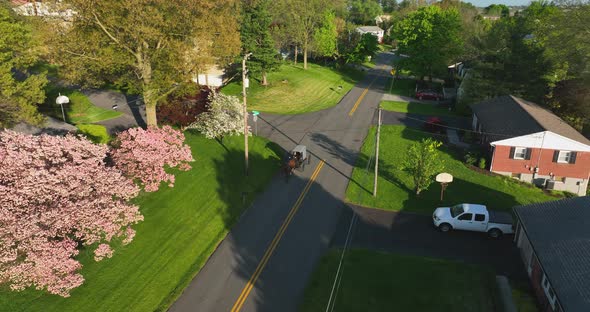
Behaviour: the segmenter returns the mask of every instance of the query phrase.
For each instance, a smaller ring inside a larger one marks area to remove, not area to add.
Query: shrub
[[[184,143],[185,138],[183,133],[168,126],[165,126],[161,128],[151,127],[146,130],[139,128],[135,128],[129,129],[118,134],[116,139],[113,143],[114,149],[112,153],[112,158],[115,165],[128,176],[138,180],[147,192],[158,191],[161,182],[168,182],[171,188],[174,182],[174,175],[170,174],[165,171],[165,167],[172,168],[177,167],[181,170],[189,170],[191,166],[187,163],[193,161],[190,147]]]
[[[481,169],[485,169],[486,167],[486,159],[483,157],[482,156],[479,160],[478,167]]]
[[[471,166],[475,165],[476,162],[478,158],[476,154],[471,152],[465,153],[464,160],[467,165],[471,165]]]
[[[195,122],[198,116],[202,113],[208,111],[209,100],[209,96],[214,90],[204,87],[190,94],[171,98],[168,99],[167,103],[157,106],[157,115],[158,119],[161,123],[178,127],[183,128]]]
[[[106,127],[101,125],[89,124],[80,124],[75,126],[78,128],[78,133],[83,135],[92,142],[100,144],[106,144],[110,142],[111,138],[107,131]]]

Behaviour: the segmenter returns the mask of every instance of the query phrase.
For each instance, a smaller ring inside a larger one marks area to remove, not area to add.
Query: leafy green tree
[[[42,123],[42,116],[38,113],[36,105],[43,103],[45,96],[44,87],[47,82],[45,73],[34,73],[31,68],[38,62],[39,57],[35,52],[39,50],[33,39],[31,27],[17,17],[7,5],[1,4],[0,9],[0,128],[8,127],[17,122],[22,121],[34,124]]]
[[[381,0],[381,4],[383,12],[390,13],[391,13],[397,10],[398,8],[398,2],[395,0]]]
[[[108,82],[134,90],[142,94],[145,105],[148,125],[157,125],[156,112],[156,105],[180,85],[190,83],[193,76],[214,64],[225,65],[238,53],[240,47],[237,17],[234,13],[238,4],[237,0],[201,1],[133,0],[98,1],[86,0],[66,0],[62,2],[76,12],[70,25],[65,23],[56,37],[56,55],[64,66],[62,72],[66,72],[71,80],[88,85],[98,85]]]
[[[303,51],[304,69],[307,69],[308,54],[312,49],[314,45],[314,37],[317,29],[321,27],[326,11],[334,11],[340,7],[340,0],[277,0],[273,11],[280,16],[281,21],[284,33],[288,35],[292,44],[296,47],[301,47]]]
[[[431,138],[427,138],[413,144],[409,147],[406,154],[407,155],[402,165],[403,169],[409,173],[413,179],[415,188],[416,195],[419,195],[423,190],[427,190],[434,180],[434,176],[439,173],[445,168],[438,149],[442,144],[442,143]]]
[[[590,4],[562,3],[565,9],[560,10],[551,14],[545,14],[546,18],[539,20],[534,35],[544,46],[544,56],[552,65],[552,70],[546,75],[550,91],[546,95],[547,102],[558,114],[578,129],[582,129],[582,124],[590,122],[590,73],[590,38],[588,34],[590,30]],[[541,4],[533,3],[531,5],[539,6]]]
[[[314,51],[321,56],[328,57],[334,56],[337,52],[337,40],[338,34],[335,21],[336,17],[334,13],[326,11],[323,18],[321,27],[317,29],[314,35]]]
[[[267,85],[267,73],[276,70],[280,65],[277,52],[271,32],[272,18],[268,9],[270,0],[253,0],[249,1],[244,1],[242,7],[242,21],[240,30],[242,45],[242,49],[244,53],[253,53],[248,63],[249,68],[253,73],[261,74],[261,85]]]
[[[409,69],[423,79],[427,74],[431,79],[434,74],[445,74],[448,64],[458,59],[462,52],[463,41],[460,35],[462,29],[461,20],[458,11],[454,9],[443,10],[436,6],[429,6],[420,8],[395,25],[393,30],[395,39],[398,41],[398,49],[399,53],[411,56],[400,61],[400,66]]]
[[[510,10],[506,5],[502,4],[492,4],[485,8],[484,9],[484,14],[491,16],[495,16],[508,17],[510,12]]]
[[[382,14],[382,9],[380,5],[377,1],[373,0],[351,0],[349,7],[349,19],[354,23],[362,25],[368,25],[366,24],[375,25],[375,19],[377,16]]]

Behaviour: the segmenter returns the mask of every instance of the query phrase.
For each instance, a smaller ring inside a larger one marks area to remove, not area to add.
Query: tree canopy
[[[42,117],[37,111],[37,104],[41,104],[45,99],[44,87],[47,82],[45,73],[34,73],[33,68],[39,60],[38,47],[33,39],[31,27],[19,19],[7,4],[0,4],[0,128],[10,126],[17,122],[22,121],[34,124],[42,123]]]
[[[142,94],[146,107],[147,121],[148,125],[156,125],[156,104],[179,85],[189,82],[196,73],[204,71],[212,64],[227,64],[238,52],[240,46],[236,11],[237,7],[237,0],[225,0],[202,2],[186,0],[171,1],[161,0],[118,0],[112,1],[68,0],[63,2],[76,12],[71,23],[60,29],[61,33],[56,38],[56,55],[65,68],[64,72],[74,81],[92,85],[108,82],[134,90]]]
[[[107,145],[96,145],[85,139],[69,135],[65,137],[45,135],[38,136],[26,135],[7,130],[0,132],[0,224],[0,282],[7,284],[14,290],[22,290],[32,286],[67,298],[71,290],[81,285],[85,278],[78,272],[82,266],[75,256],[79,253],[78,248],[80,244],[92,250],[97,261],[112,256],[113,252],[109,244],[113,239],[121,238],[124,244],[131,242],[135,233],[130,226],[144,219],[137,207],[128,201],[138,195],[139,190],[132,180],[122,175],[119,170],[105,163],[108,149]]]
[[[409,55],[409,58],[404,58],[399,65],[414,72],[417,76],[421,77],[444,73],[448,65],[457,59],[461,54],[463,45],[463,41],[460,34],[462,28],[461,21],[458,11],[454,8],[443,10],[437,6],[430,6],[426,7],[422,7],[412,13],[395,25],[393,30],[395,38],[398,42],[399,53]]]
[[[278,54],[271,31],[272,21],[272,17],[269,11],[270,0],[261,0],[257,1],[254,0],[250,1],[244,1],[242,5],[242,20],[240,30],[243,54],[252,53],[248,63],[248,67],[250,71],[261,76],[261,85],[267,85],[267,73],[277,69],[280,65]]]
[[[351,0],[349,4],[349,18],[353,23],[361,25],[374,25],[376,21],[376,17],[382,14],[382,7],[377,1],[373,0]]]

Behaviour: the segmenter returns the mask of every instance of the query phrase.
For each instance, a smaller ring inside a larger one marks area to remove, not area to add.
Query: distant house
[[[590,310],[590,197],[586,196],[543,203],[515,207],[514,210],[517,220],[515,240],[534,290],[543,312],[556,311],[586,312]]]
[[[481,133],[482,143],[489,144],[492,148],[490,171],[515,178],[521,181],[532,183],[553,190],[566,191],[585,196],[590,176],[590,141],[564,121],[548,110],[528,101],[512,96],[501,96],[472,105],[473,114],[472,127],[474,131]]]
[[[59,4],[54,3],[50,3],[39,1],[16,0],[12,0],[11,3],[15,12],[20,15],[27,16],[59,17],[61,18],[68,19],[74,15],[74,11],[70,9],[66,9],[60,8]]]
[[[384,30],[377,26],[361,26],[357,28],[356,27],[356,31],[362,35],[362,34],[369,33],[377,37],[379,43],[382,43],[383,41],[384,34]]]
[[[204,72],[198,74],[191,80],[201,86],[217,87],[221,87],[224,82],[224,70],[217,66],[213,66],[209,68]]]

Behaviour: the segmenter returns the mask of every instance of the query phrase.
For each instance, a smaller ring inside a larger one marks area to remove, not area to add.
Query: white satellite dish
[[[440,183],[450,183],[453,181],[453,177],[451,174],[447,173],[441,173],[436,176],[435,180]]]

